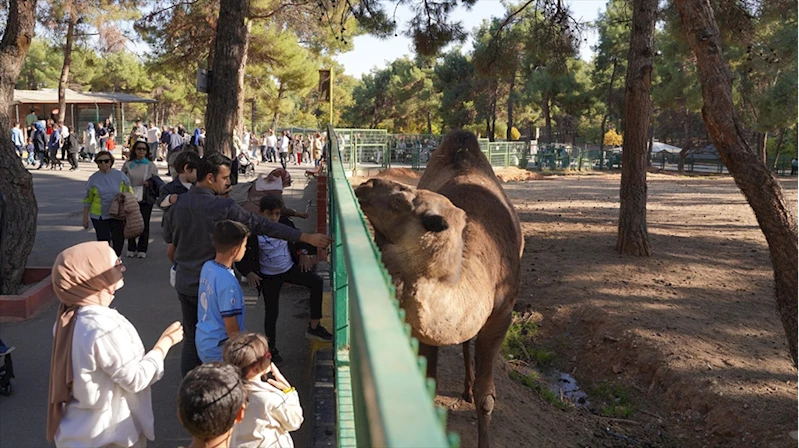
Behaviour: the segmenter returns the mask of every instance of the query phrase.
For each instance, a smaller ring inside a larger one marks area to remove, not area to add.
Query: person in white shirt
[[[266,149],[266,154],[263,159],[272,162],[276,162],[276,156],[277,138],[274,133],[274,129],[270,129],[265,141]]]
[[[150,149],[151,160],[155,160],[161,158],[161,156],[159,153],[159,146],[161,131],[154,123],[150,122],[146,134],[146,141]]]
[[[124,285],[123,276],[125,268],[116,254],[105,242],[85,242],[69,248],[58,254],[52,269],[52,287],[61,302],[54,327],[49,384],[49,400],[47,416],[47,440],[60,448],[129,447],[146,447],[147,439],[154,440],[154,421],[150,386],[164,375],[164,360],[169,349],[183,339],[183,327],[176,321],[166,329],[150,351],[146,353],[135,327],[117,311],[109,307],[116,291]]]
[[[242,150],[245,152],[250,152],[251,154],[251,135],[249,131],[245,128],[242,137]]]
[[[287,159],[289,154],[290,134],[288,130],[285,130],[281,139],[279,154],[280,158],[280,163],[285,170],[287,166]]]
[[[298,430],[303,422],[303,412],[296,389],[289,384],[276,365],[272,362],[269,348],[265,336],[255,333],[241,333],[228,340],[223,349],[223,360],[239,370],[247,393],[248,403],[242,420],[234,427],[231,446],[242,448],[277,447],[293,447],[294,443],[289,433]]]
[[[69,135],[69,130],[67,126],[62,122],[64,121],[59,121],[58,124],[60,135],[61,144],[60,145],[61,151],[61,155],[60,160],[66,160],[67,154],[66,156],[66,151],[63,144],[66,140]]]

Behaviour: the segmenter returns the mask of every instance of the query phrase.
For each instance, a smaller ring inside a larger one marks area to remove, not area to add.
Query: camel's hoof
[[[470,391],[466,391],[462,393],[462,398],[465,402],[472,403],[473,403],[473,393]]]

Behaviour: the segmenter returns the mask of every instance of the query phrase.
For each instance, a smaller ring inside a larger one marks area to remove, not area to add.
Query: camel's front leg
[[[438,351],[439,347],[435,346],[431,346],[420,342],[419,345],[419,355],[424,356],[427,360],[427,377],[429,378],[436,379],[437,371],[437,367]]]
[[[464,391],[462,397],[465,401],[470,403],[473,402],[473,387],[475,378],[472,360],[470,356],[470,340],[466,340],[462,345],[465,370]]]
[[[511,314],[510,310],[506,312],[496,312],[490,316],[482,330],[478,333],[475,351],[476,377],[474,390],[475,394],[475,406],[478,418],[478,448],[489,448],[489,426],[496,399],[493,371],[494,363],[506,333],[511,321]]]

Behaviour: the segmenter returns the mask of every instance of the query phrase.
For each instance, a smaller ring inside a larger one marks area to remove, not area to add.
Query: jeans
[[[79,166],[78,163],[78,154],[76,153],[69,153],[68,156],[68,160],[71,166],[71,168],[77,170]]]
[[[57,153],[58,149],[56,149],[50,151],[50,160],[51,168],[52,168],[56,165],[61,166],[62,164],[61,160],[57,157]]]
[[[107,241],[114,250],[117,256],[121,256],[124,243],[123,223],[121,220],[111,219],[98,219],[92,218],[92,222],[96,232],[97,241]]]
[[[183,327],[184,333],[183,344],[181,352],[181,371],[183,378],[194,368],[202,364],[197,352],[195,338],[198,319],[198,297],[186,295],[178,293],[178,297],[180,301],[183,320]]]
[[[157,156],[159,143],[157,142],[153,142],[155,143],[148,143],[149,149],[150,147],[151,160],[154,160]]]
[[[22,158],[23,156],[23,146],[19,145],[15,145],[15,150],[19,157]]]
[[[142,232],[139,237],[128,239],[128,252],[139,252],[146,253],[148,249],[150,224],[150,220],[153,207],[153,204],[149,204],[143,201],[139,203],[140,210],[144,223],[144,227]]]
[[[295,264],[289,271],[278,275],[267,275],[259,274],[262,278],[259,290],[263,294],[265,303],[264,332],[271,348],[276,346],[276,325],[279,313],[279,296],[284,282],[305,287],[310,289],[310,319],[320,319],[322,315],[322,303],[323,281],[321,277],[314,272],[301,272],[300,264]]]
[[[286,169],[287,163],[288,153],[286,152],[280,152],[279,154],[281,166],[284,168],[282,169]]]

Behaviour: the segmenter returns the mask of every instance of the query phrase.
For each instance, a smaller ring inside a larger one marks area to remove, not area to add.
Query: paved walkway
[[[46,448],[45,430],[52,334],[56,308],[53,303],[30,320],[13,323],[0,323],[0,336],[7,344],[17,346],[14,355],[15,374],[14,393],[9,397],[0,397],[0,448]],[[171,322],[181,319],[180,306],[175,292],[169,284],[169,265],[161,229],[162,212],[155,208],[151,223],[150,248],[146,259],[123,258],[126,265],[125,286],[118,291],[112,305],[128,318],[138,330],[146,349],[151,348],[161,333]],[[39,207],[36,241],[27,265],[51,266],[58,253],[71,245],[96,239],[93,229],[85,230],[81,227],[82,199],[86,180],[96,169],[93,164],[81,163],[81,171],[33,171],[34,187]],[[278,332],[283,343],[280,347],[284,362],[280,369],[298,390],[306,413],[306,423],[293,436],[297,447],[309,446],[311,390],[309,382],[310,344],[304,336],[308,318],[308,293],[305,289],[287,285],[283,290]],[[190,438],[176,418],[176,399],[180,378],[180,344],[170,351],[165,362],[165,376],[152,387],[157,439],[149,447],[173,448],[190,444]],[[316,183],[309,188],[303,173],[308,167],[288,166],[295,184],[283,194],[288,206],[300,210],[305,210],[309,200],[313,200],[308,220],[296,219],[295,224],[304,231],[313,232],[315,227]],[[247,305],[245,324],[248,330],[263,332],[263,299],[256,300],[255,290],[243,284]],[[267,173],[280,164],[261,164],[257,173]],[[121,163],[117,160],[114,167],[121,168]]]

